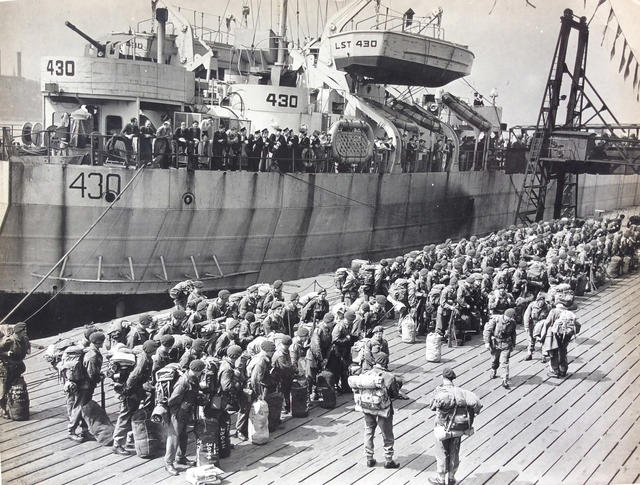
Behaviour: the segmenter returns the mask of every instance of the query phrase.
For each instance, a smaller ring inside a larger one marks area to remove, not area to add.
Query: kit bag
[[[436,332],[432,332],[427,335],[426,340],[426,347],[425,354],[427,362],[440,362],[441,358],[441,354],[442,338],[440,334]]]
[[[271,433],[276,430],[281,421],[281,414],[283,403],[284,398],[282,393],[278,392],[274,392],[266,395],[264,400],[267,402],[269,410],[268,417],[268,428]]]
[[[151,421],[146,411],[141,409],[135,412],[132,418],[132,430],[136,455],[142,458],[153,458],[162,455],[165,449],[164,432],[161,424]]]
[[[113,443],[113,439],[114,427],[104,409],[99,404],[92,400],[82,406],[82,416],[88,426],[89,431],[100,445],[107,446],[111,446]]]
[[[317,378],[317,391],[321,397],[320,407],[327,409],[332,409],[336,407],[337,395],[334,387],[335,379],[334,375],[329,371],[322,371]]]
[[[218,418],[208,418],[206,417],[197,421],[194,429],[196,437],[196,456],[197,466],[200,467],[207,465],[219,465],[220,451],[220,443],[219,439],[220,433],[220,427]]]
[[[308,392],[308,381],[303,377],[295,377],[292,383],[291,390],[291,411],[292,417],[307,417],[309,413],[308,402],[309,395]]]
[[[268,420],[269,410],[267,402],[261,399],[259,399],[252,403],[250,410],[248,427],[249,441],[255,444],[264,444],[268,442],[269,438]]]
[[[7,412],[10,418],[15,421],[23,421],[29,419],[29,397],[27,387],[23,377],[19,377],[9,389],[7,397],[7,405],[6,403]]]

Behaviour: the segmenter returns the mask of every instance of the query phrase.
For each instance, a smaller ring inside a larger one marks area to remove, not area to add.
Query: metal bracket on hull
[[[157,284],[158,280],[128,280],[130,279],[118,280],[92,279],[87,279],[67,277],[56,277],[50,276],[45,279],[51,279],[60,280],[68,282],[85,283],[128,284],[135,283],[139,284],[146,283],[153,283]],[[260,270],[253,270],[249,271],[237,272],[218,276],[207,274],[202,275],[200,278],[203,282],[210,280],[215,280],[253,274],[258,274]],[[44,274],[31,273],[31,276],[39,278],[43,278]],[[166,280],[167,283],[176,283],[182,281],[182,279],[176,279],[172,280]]]

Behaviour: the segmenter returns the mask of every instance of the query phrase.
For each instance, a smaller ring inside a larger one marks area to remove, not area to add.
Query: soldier
[[[524,359],[528,361],[532,359],[532,356],[535,349],[535,343],[536,339],[534,333],[535,328],[538,323],[545,320],[550,311],[550,307],[546,300],[546,294],[540,290],[537,295],[536,300],[530,303],[525,311],[523,319],[524,327],[527,332],[529,340],[527,351],[527,355]]]
[[[191,290],[188,296],[187,301],[187,307],[192,308],[197,308],[197,306],[201,301],[205,300],[205,296],[202,293],[202,288],[204,287],[204,283],[198,280],[197,281],[193,281]]]
[[[239,318],[245,318],[246,313],[250,312],[255,313],[257,309],[258,301],[258,285],[255,285],[247,289],[247,294],[240,300],[239,307]]]
[[[317,297],[309,301],[302,311],[302,315],[305,321],[312,321],[314,324],[322,320],[325,315],[329,312],[329,303],[326,297],[328,292],[324,289],[321,289],[318,293]]]
[[[299,327],[296,332],[296,336],[292,339],[292,343],[289,349],[290,356],[295,375],[304,376],[306,371],[306,356],[309,349],[309,330],[305,327]]]
[[[336,377],[336,384],[340,386],[340,391],[344,393],[351,391],[348,385],[348,371],[351,360],[351,327],[356,318],[355,312],[351,310],[345,311],[345,319],[337,323],[332,330],[332,349],[329,357],[328,368]]]
[[[137,326],[129,332],[127,339],[127,347],[130,349],[142,344],[149,339],[149,333],[148,329],[153,322],[152,316],[145,314],[140,316]]]
[[[6,417],[6,399],[9,390],[14,383],[24,372],[26,368],[23,361],[26,356],[31,350],[31,346],[27,336],[26,328],[26,323],[20,322],[13,326],[13,333],[10,335],[4,335],[10,332],[0,329],[0,417]]]
[[[264,399],[267,394],[274,391],[275,384],[271,376],[272,363],[272,359],[276,350],[275,344],[271,341],[266,339],[260,344],[261,352],[253,357],[250,362],[247,369],[250,373],[249,385],[252,392],[252,400]]]
[[[276,280],[271,286],[270,290],[265,296],[261,303],[257,306],[260,310],[261,308],[263,312],[271,308],[272,304],[277,301],[284,302],[283,289],[283,284],[282,280]]]
[[[489,321],[485,327],[483,335],[486,349],[490,351],[493,358],[492,363],[491,379],[496,377],[498,367],[502,366],[502,386],[507,389],[509,388],[509,359],[511,352],[515,346],[516,340],[516,333],[515,310],[512,308],[508,308],[503,315],[494,315]]]
[[[409,302],[411,307],[415,309],[416,315],[417,333],[420,335],[426,334],[427,326],[425,313],[428,293],[429,293],[428,284],[428,271],[426,268],[422,268],[419,272],[419,276],[417,280],[411,279],[409,286]]]
[[[375,363],[375,356],[382,352],[388,356],[389,356],[389,346],[387,341],[384,337],[384,327],[380,326],[376,326],[373,330],[373,336],[364,343],[363,359],[362,366],[363,370],[368,370],[373,368]]]
[[[561,295],[556,295],[556,307],[550,311],[542,326],[540,338],[543,343],[542,349],[550,354],[550,365],[548,373],[549,377],[566,377],[568,369],[567,352],[568,346],[573,337],[580,332],[581,327],[574,313],[570,311],[561,299]]]
[[[210,303],[207,309],[207,320],[213,320],[225,316],[231,316],[231,306],[229,302],[230,294],[229,290],[223,289],[218,292],[218,297],[214,301]]]
[[[186,349],[180,359],[179,362],[180,367],[185,370],[189,369],[191,362],[202,358],[205,348],[206,343],[204,339],[194,339],[190,349]]]
[[[83,369],[83,376],[78,380],[74,382],[69,381],[65,385],[68,395],[68,408],[70,412],[68,430],[68,437],[75,441],[82,442],[86,440],[88,436],[88,427],[82,416],[82,406],[87,403],[92,399],[95,388],[101,382],[104,377],[101,371],[103,360],[100,350],[106,338],[105,334],[99,331],[94,331],[89,338],[90,344],[84,355],[82,362]],[[82,431],[80,435],[75,434],[77,426],[81,426]]]
[[[113,453],[121,455],[127,455],[131,454],[125,448],[127,434],[131,429],[131,420],[134,414],[138,409],[146,394],[150,390],[147,383],[152,379],[153,361],[151,357],[159,347],[159,342],[153,340],[149,340],[143,343],[143,352],[136,354],[137,359],[135,368],[131,372],[127,379],[123,389],[119,396],[119,400],[121,401],[119,413],[115,426],[113,437]],[[153,406],[148,402],[148,409]]]
[[[226,355],[228,346],[239,344],[239,333],[240,327],[238,321],[230,318],[226,323],[226,331],[221,334],[217,339],[213,356],[218,358],[222,358]]]
[[[167,432],[165,459],[165,468],[168,473],[176,477],[179,473],[175,467],[174,463],[181,465],[191,466],[195,465],[195,461],[189,460],[186,456],[188,440],[187,426],[197,402],[200,377],[205,368],[205,363],[200,359],[192,361],[189,365],[189,370],[179,378],[168,400],[168,404],[170,415],[170,421]]]
[[[326,368],[332,343],[332,332],[334,325],[334,314],[328,313],[323,317],[323,321],[318,324],[311,337],[310,348],[307,354],[307,377],[311,400],[314,400],[315,394],[312,392],[315,384],[317,374]]]
[[[299,297],[298,293],[292,293],[289,298],[289,302],[284,305],[283,314],[283,318],[285,330],[285,333],[291,337],[295,336],[295,328],[300,322],[300,312]]]
[[[360,264],[356,263],[352,263],[351,268],[347,272],[345,280],[342,287],[342,301],[347,305],[349,305],[355,301],[358,297],[359,292],[358,292],[360,285],[360,281],[357,275],[358,275],[360,268]]]
[[[430,409],[436,412],[434,425],[436,466],[437,472],[436,477],[429,477],[429,482],[434,485],[456,484],[455,475],[459,465],[459,454],[462,435],[473,435],[473,419],[480,411],[482,406],[477,396],[469,391],[454,386],[453,381],[456,377],[455,372],[447,366],[442,372],[443,384],[435,389],[430,405]],[[453,429],[454,416],[462,416],[461,422],[455,424],[457,429]],[[467,405],[463,407],[456,404],[463,402]]]
[[[155,339],[160,339],[164,335],[177,335],[182,333],[183,329],[183,324],[186,323],[187,315],[185,311],[181,309],[177,309],[172,312],[172,315],[170,321],[160,328],[156,334]]]
[[[442,290],[436,317],[436,331],[441,335],[445,335],[445,330],[449,332],[449,324],[452,318],[455,318],[454,311],[455,313],[455,306],[457,295],[457,287],[458,281],[456,277],[451,277],[448,285]]]
[[[153,357],[153,362],[152,375],[155,380],[155,375],[156,371],[164,367],[174,361],[171,355],[171,351],[175,341],[174,335],[163,335],[160,339],[160,347],[156,351]]]
[[[267,316],[263,319],[262,324],[264,335],[268,336],[272,333],[285,333],[285,325],[283,316],[284,312],[284,305],[282,301],[274,300],[270,305],[270,310]]]
[[[376,461],[374,458],[374,438],[376,426],[380,428],[382,434],[384,450],[385,460],[384,468],[391,469],[399,468],[399,463],[393,460],[394,452],[393,416],[394,414],[393,406],[391,399],[399,397],[399,391],[401,384],[395,376],[388,371],[388,355],[383,352],[381,352],[376,355],[373,368],[365,373],[365,375],[378,376],[382,376],[384,388],[384,392],[386,393],[389,400],[389,405],[385,412],[380,411],[376,414],[371,413],[363,408],[364,422],[364,447],[367,466],[372,467],[376,465]]]
[[[291,336],[285,335],[278,344],[272,359],[273,376],[276,382],[276,389],[284,395],[284,405],[285,413],[289,413],[291,408],[291,389],[293,378],[297,370],[293,365],[290,354],[290,348],[292,344]]]
[[[497,284],[496,289],[489,295],[488,302],[489,313],[494,315],[497,314],[503,314],[507,309],[515,307],[515,301],[512,295],[507,291],[505,282],[501,282]]]

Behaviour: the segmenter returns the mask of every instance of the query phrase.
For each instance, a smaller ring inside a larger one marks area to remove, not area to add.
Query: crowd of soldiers
[[[354,260],[349,268],[339,268],[334,276],[339,299],[331,303],[324,288],[303,295],[283,293],[283,281],[253,285],[240,295],[221,290],[210,300],[202,292],[202,281],[184,281],[169,291],[175,305],[168,314],[141,315],[135,323],[117,319],[106,332],[90,326],[84,333],[83,377],[65,381],[69,438],[81,442],[89,435],[81,411],[103,379],[103,349],[128,348],[137,353],[135,368],[120,381],[112,376],[121,404],[113,436],[113,453],[128,455],[132,416],[141,408],[153,414],[157,406],[156,373],[172,362],[184,370],[166,401],[167,441],[165,459],[167,472],[178,475],[175,464],[194,465],[187,457],[187,427],[197,408],[228,425],[232,414],[236,414],[236,438],[247,441],[251,403],[274,392],[284,395],[283,412],[291,412],[291,385],[297,375],[307,381],[309,402],[327,399],[320,389],[330,386],[335,393],[350,393],[349,376],[371,371],[387,372],[392,358],[382,323],[387,319],[398,319],[399,330],[407,319],[414,321],[418,334],[441,335],[449,345],[464,345],[474,334],[481,335],[490,354],[490,378],[495,378],[499,369],[503,386],[509,389],[509,359],[516,342],[516,325],[524,325],[528,338],[526,360],[533,359],[536,344],[541,344],[541,360],[549,360],[549,375],[558,379],[568,376],[567,350],[569,342],[581,330],[573,311],[575,297],[602,285],[614,270],[638,266],[636,252],[640,246],[640,226],[622,227],[622,219],[565,219],[511,227],[484,236],[427,245],[422,250],[377,262]],[[368,467],[373,465],[373,434],[377,425],[383,433],[387,469],[399,466],[393,459],[392,411],[388,422],[378,417],[365,419],[365,451]],[[442,483],[455,474],[461,435],[446,434],[438,450],[438,475],[433,483]],[[448,368],[443,376],[444,392],[451,387],[456,372]],[[397,387],[390,395],[395,398],[407,398]],[[431,402],[442,418],[441,399]]]

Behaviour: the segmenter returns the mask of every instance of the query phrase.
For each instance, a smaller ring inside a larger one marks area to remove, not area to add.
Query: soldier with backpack
[[[152,316],[145,314],[139,317],[138,325],[133,329],[131,329],[128,335],[127,340],[127,348],[132,349],[137,346],[141,345],[150,338],[149,332],[148,330],[153,322]]]
[[[435,389],[430,404],[430,409],[436,412],[434,426],[435,445],[434,454],[436,458],[436,475],[428,479],[432,485],[456,485],[455,474],[458,468],[461,439],[463,435],[469,436],[473,434],[473,424],[475,415],[479,413],[482,406],[477,396],[471,392],[455,386],[452,381],[456,378],[455,372],[447,366],[442,372],[443,384]]]
[[[188,440],[187,425],[197,404],[200,377],[205,369],[205,363],[200,359],[192,361],[189,365],[189,370],[180,376],[175,384],[167,402],[170,415],[166,445],[165,460],[165,468],[168,473],[176,477],[179,473],[174,464],[192,466],[196,463],[186,457]]]
[[[152,340],[148,340],[142,344],[143,352],[136,355],[136,363],[134,368],[128,376],[127,376],[119,396],[121,402],[113,436],[113,453],[121,455],[130,455],[125,446],[127,434],[131,429],[131,422],[133,415],[138,409],[145,398],[148,391],[150,393],[149,382],[152,378],[153,362],[151,356],[155,353],[159,346],[159,342]],[[153,407],[151,403],[147,403],[149,408]]]
[[[90,346],[86,349],[79,347],[70,347],[65,350],[60,365],[61,375],[65,383],[64,388],[67,395],[67,409],[69,414],[68,437],[74,441],[83,442],[88,436],[88,427],[82,415],[82,406],[92,400],[95,388],[102,380],[104,376],[101,371],[103,359],[100,350],[106,338],[105,334],[99,331],[94,331],[89,337]],[[81,434],[77,435],[76,430],[79,425],[81,429]]]
[[[0,417],[7,417],[7,396],[9,390],[25,371],[24,359],[31,350],[31,346],[27,336],[26,327],[26,323],[20,322],[13,326],[12,333],[4,329],[0,329]]]
[[[529,339],[525,360],[531,360],[535,349],[536,338],[534,332],[536,325],[540,322],[545,320],[550,311],[550,307],[546,300],[546,293],[539,291],[535,300],[530,303],[524,313],[523,319],[524,327]]]
[[[400,396],[401,381],[388,371],[388,355],[381,351],[375,358],[374,367],[360,376],[353,376],[349,377],[349,383],[354,390],[354,398],[356,405],[356,410],[363,412],[364,418],[364,448],[367,466],[372,467],[376,465],[374,457],[374,438],[376,427],[380,428],[382,434],[385,460],[384,468],[391,469],[399,468],[399,463],[394,461],[393,406],[391,400]]]
[[[568,309],[562,297],[559,293],[555,299],[556,303],[556,307],[551,310],[545,320],[542,326],[540,338],[543,343],[542,349],[550,354],[550,359],[548,375],[552,377],[557,377],[561,378],[566,377],[568,369],[567,353],[569,342],[581,331],[581,326],[577,320],[576,315]]]
[[[492,356],[491,378],[495,378],[497,374],[497,370],[499,366],[502,368],[502,386],[509,389],[509,360],[511,352],[515,346],[516,340],[516,330],[515,311],[512,307],[505,311],[503,315],[494,315],[489,321],[485,327],[483,334],[486,349],[490,351]]]

